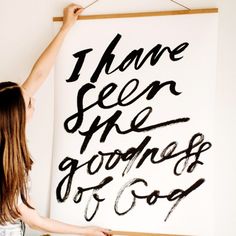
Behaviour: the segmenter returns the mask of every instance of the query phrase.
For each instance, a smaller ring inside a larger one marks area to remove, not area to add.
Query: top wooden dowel
[[[78,17],[78,20],[86,20],[103,19],[120,18],[124,18],[143,17],[160,16],[175,15],[194,14],[199,14],[216,13],[218,12],[218,8],[206,8],[208,9],[204,9],[184,10],[180,10],[166,11],[152,12],[148,12],[128,13],[120,13],[108,14],[88,15],[82,16],[82,15]],[[53,20],[54,22],[63,21],[63,17],[53,17]]]

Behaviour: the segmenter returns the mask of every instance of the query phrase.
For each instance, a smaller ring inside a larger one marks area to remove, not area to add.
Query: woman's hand
[[[95,227],[94,226],[90,227],[84,227],[83,230],[83,235],[88,236],[111,236],[111,232],[110,230],[99,227]]]
[[[73,3],[69,5],[65,8],[64,7],[63,14],[63,23],[62,28],[66,29],[70,29],[77,20],[78,17],[83,10],[84,9],[80,6],[76,4]]]

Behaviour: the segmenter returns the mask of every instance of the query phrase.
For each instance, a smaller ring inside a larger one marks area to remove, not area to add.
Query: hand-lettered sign
[[[216,70],[217,13],[196,15],[113,19],[84,21],[78,21],[67,36],[58,57],[55,70],[55,120],[51,204],[51,217],[71,223],[82,225],[99,225],[116,230],[201,235],[213,235],[214,224],[214,109]]]

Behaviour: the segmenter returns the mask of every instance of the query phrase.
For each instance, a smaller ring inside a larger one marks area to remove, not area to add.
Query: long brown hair
[[[0,225],[4,225],[7,221],[13,223],[21,215],[17,208],[18,204],[18,198],[21,197],[23,203],[32,208],[27,201],[27,190],[28,174],[33,162],[30,157],[26,142],[25,128],[26,124],[26,110],[24,98],[21,89],[18,84],[11,82],[2,82],[0,85]]]

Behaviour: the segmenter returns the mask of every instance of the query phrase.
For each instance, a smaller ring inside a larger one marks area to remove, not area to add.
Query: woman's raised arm
[[[64,8],[63,24],[61,28],[57,34],[48,46],[43,52],[34,65],[27,79],[23,82],[22,86],[29,96],[33,96],[35,93],[46,79],[47,78],[50,71],[55,62],[56,57],[62,44],[67,33],[76,21],[80,13],[82,12],[83,8],[78,5],[74,4],[70,4],[68,7]]]

